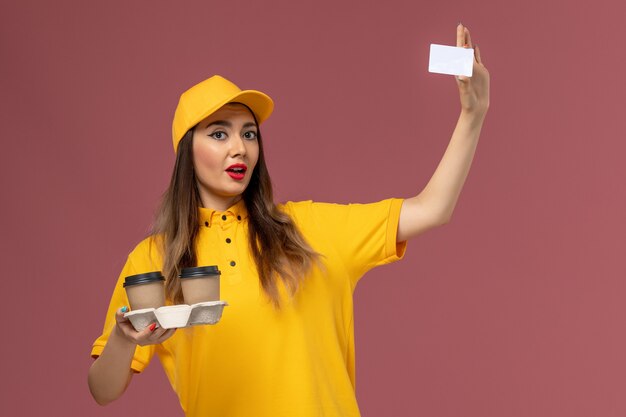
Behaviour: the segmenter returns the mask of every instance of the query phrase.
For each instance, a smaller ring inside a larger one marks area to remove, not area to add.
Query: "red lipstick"
[[[239,181],[243,179],[247,170],[247,166],[244,164],[233,164],[226,169],[227,174],[232,178],[235,180]]]

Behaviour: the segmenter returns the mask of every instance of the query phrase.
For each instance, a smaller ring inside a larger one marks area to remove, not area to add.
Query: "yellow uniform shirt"
[[[177,330],[173,336],[162,344],[137,348],[131,366],[140,373],[148,364],[156,352],[187,416],[192,417],[355,417],[360,415],[356,401],[353,313],[353,291],[360,277],[372,267],[392,262],[403,256],[407,243],[395,243],[402,199],[389,199],[377,203],[341,205],[307,201],[287,203],[279,207],[290,215],[307,241],[322,257],[325,271],[316,268],[309,274],[293,299],[283,296],[282,310],[276,310],[262,292],[254,262],[249,251],[246,205],[241,201],[223,213],[200,208],[201,226],[197,242],[198,265],[218,265],[221,272],[221,299],[229,302],[219,323]],[[113,325],[115,311],[128,303],[122,284],[126,276],[162,269],[162,261],[152,237],[140,243],[130,255],[116,285],[107,314],[103,333],[94,343],[91,355],[96,356],[102,352]],[[281,284],[281,294],[287,293]]]

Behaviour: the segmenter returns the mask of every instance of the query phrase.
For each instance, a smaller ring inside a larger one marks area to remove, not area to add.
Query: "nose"
[[[230,156],[234,158],[239,156],[242,157],[246,155],[246,145],[244,141],[241,137],[235,136],[231,141],[230,152]]]

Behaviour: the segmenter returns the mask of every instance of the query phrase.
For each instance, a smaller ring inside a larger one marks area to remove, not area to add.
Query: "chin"
[[[224,190],[223,195],[229,197],[235,197],[241,195],[247,188],[248,184],[247,183],[245,184],[241,184],[237,186],[229,187],[228,188]]]

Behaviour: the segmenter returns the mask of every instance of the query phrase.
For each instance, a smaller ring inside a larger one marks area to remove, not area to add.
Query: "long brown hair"
[[[280,210],[273,201],[272,184],[265,161],[261,136],[257,123],[259,157],[249,183],[242,196],[248,212],[248,228],[250,248],[256,265],[261,286],[266,295],[275,307],[280,308],[280,296],[278,284],[280,278],[291,297],[295,294],[307,273],[318,261],[320,255],[312,249],[298,230],[295,224],[288,214]],[[175,165],[169,186],[163,196],[151,234],[158,241],[163,257],[163,274],[166,279],[166,297],[175,304],[184,303],[182,291],[178,276],[182,268],[196,266],[197,262],[194,245],[199,228],[198,207],[202,206],[193,165],[193,127],[184,136],[178,146]]]

